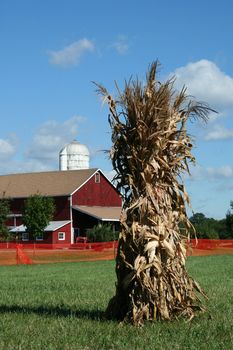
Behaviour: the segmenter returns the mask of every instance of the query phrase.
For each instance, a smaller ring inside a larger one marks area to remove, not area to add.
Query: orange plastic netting
[[[91,243],[61,244],[53,244],[33,243],[19,244],[11,242],[5,243],[0,243],[0,265],[31,264],[53,263],[62,262],[70,262],[104,260],[110,260],[115,259],[117,247],[117,241],[112,242]],[[188,255],[196,256],[203,255],[212,255],[233,254],[233,240],[219,240],[200,239],[196,240],[191,240],[188,244]]]

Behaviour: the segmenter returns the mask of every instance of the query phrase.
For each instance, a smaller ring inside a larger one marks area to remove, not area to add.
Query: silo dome
[[[88,148],[84,145],[75,140],[63,147],[59,154],[59,169],[62,170],[69,170],[88,169],[89,167],[89,160],[90,156]]]

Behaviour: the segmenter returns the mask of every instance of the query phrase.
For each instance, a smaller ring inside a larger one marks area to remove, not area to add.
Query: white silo
[[[88,148],[84,145],[75,140],[63,147],[59,154],[59,169],[62,170],[69,170],[88,169],[89,167],[89,162],[90,156]]]

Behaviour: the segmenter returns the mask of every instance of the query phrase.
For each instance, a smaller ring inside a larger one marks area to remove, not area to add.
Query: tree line
[[[193,214],[190,218],[190,220],[194,227],[196,231],[196,234],[197,238],[220,239],[233,239],[233,201],[231,201],[230,204],[230,209],[228,210],[224,219],[218,220],[211,218],[206,217],[203,213],[197,213]]]

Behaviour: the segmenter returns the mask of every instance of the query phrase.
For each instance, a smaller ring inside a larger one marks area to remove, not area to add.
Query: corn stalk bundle
[[[139,325],[143,324],[144,320],[170,320],[183,314],[189,318],[194,316],[195,310],[202,309],[202,300],[197,295],[196,291],[205,296],[205,294],[196,281],[190,277],[185,268],[187,234],[193,228],[187,217],[185,204],[190,202],[180,175],[184,172],[189,172],[188,162],[194,162],[194,158],[191,153],[192,145],[192,140],[187,131],[186,126],[187,120],[199,117],[206,119],[210,109],[206,104],[196,102],[187,97],[185,87],[176,95],[174,91],[174,78],[162,84],[156,80],[156,74],[158,63],[154,62],[150,67],[147,75],[146,84],[142,84],[137,80],[131,80],[125,84],[124,92],[120,92],[117,100],[113,99],[102,85],[98,85],[98,92],[102,94],[108,103],[110,112],[109,121],[112,131],[112,147],[110,153],[111,160],[116,174],[115,179],[124,197],[124,204],[120,220],[121,225],[116,262],[116,271],[117,277],[116,294],[110,301],[106,311],[107,316]],[[180,232],[179,224],[182,223],[185,231]]]

